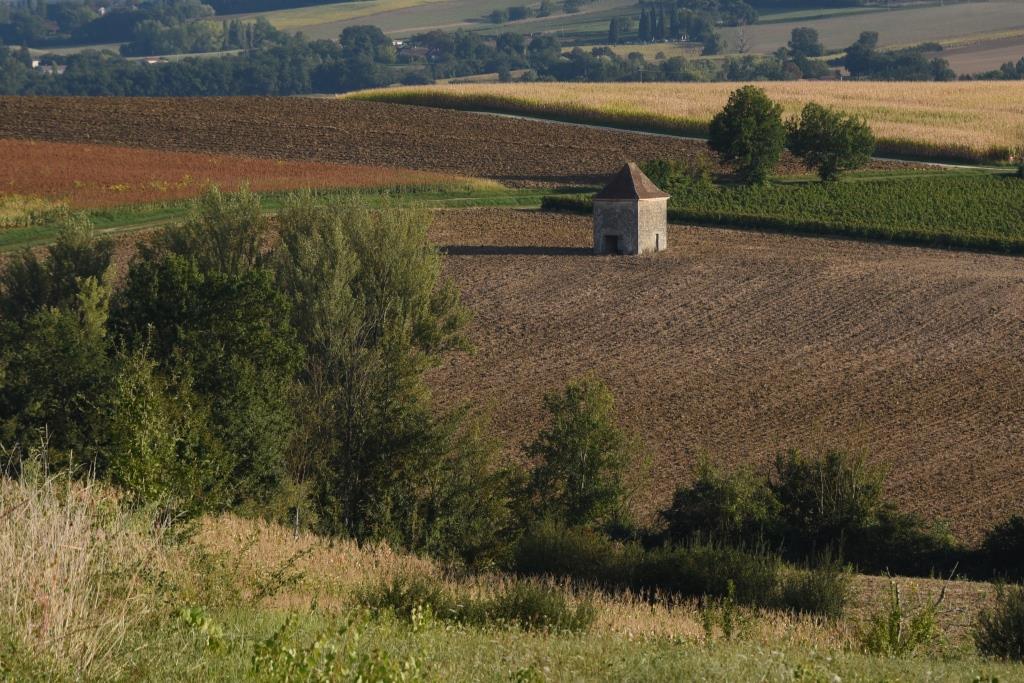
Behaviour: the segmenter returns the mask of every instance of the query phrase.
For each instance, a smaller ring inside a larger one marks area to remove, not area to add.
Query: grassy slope
[[[403,670],[410,680],[553,681],[588,680],[677,681],[682,674],[691,680],[834,681],[922,680],[960,681],[992,676],[1008,681],[1024,673],[1022,666],[979,661],[962,636],[946,646],[942,655],[892,659],[859,654],[850,634],[858,628],[856,618],[830,624],[786,614],[740,610],[738,635],[728,641],[717,631],[709,642],[704,638],[698,606],[689,602],[670,608],[625,595],[617,598],[587,593],[598,609],[598,620],[589,632],[580,635],[527,632],[516,628],[455,626],[426,617],[413,625],[388,614],[373,615],[357,611],[355,593],[363,586],[409,571],[430,574],[439,572],[430,562],[394,553],[382,547],[357,548],[347,541],[330,545],[308,533],[294,537],[288,529],[229,517],[206,520],[194,546],[178,550],[195,559],[194,551],[204,549],[195,580],[214,578],[222,581],[221,594],[201,596],[211,602],[200,623],[187,624],[168,618],[130,644],[142,646],[121,664],[134,680],[178,680],[185,671],[193,680],[230,681],[255,678],[254,652],[288,621],[279,649],[292,648],[294,661],[317,661],[306,657],[319,640],[321,653],[337,647],[342,665],[361,656],[375,658],[380,669]],[[266,599],[250,603],[243,596],[281,569],[285,582]],[[496,576],[448,582],[471,592],[486,592],[506,579]],[[921,591],[934,592],[935,586],[920,581]],[[284,680],[279,667],[276,676],[265,676],[268,680]]]

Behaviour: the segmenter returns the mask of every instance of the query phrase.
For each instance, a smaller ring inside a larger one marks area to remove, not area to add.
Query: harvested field
[[[105,145],[58,143],[23,140],[0,139],[0,157],[6,162],[0,166],[0,193],[38,196],[66,201],[72,208],[95,208],[137,203],[159,202],[196,196],[210,183],[227,190],[235,190],[245,183],[257,191],[287,190],[301,188],[360,188],[419,185],[439,185],[470,181],[440,174],[389,168],[297,161],[285,161],[237,156],[158,151]]]
[[[941,54],[942,58],[946,59],[957,73],[973,74],[996,69],[1008,62],[1015,63],[1024,58],[1024,31],[1018,35],[1005,37],[992,40],[979,41],[946,49]]]
[[[670,251],[653,259],[590,256],[590,223],[586,217],[508,210],[441,211],[431,234],[448,249],[447,269],[476,315],[470,331],[477,353],[455,358],[431,377],[439,397],[448,405],[467,400],[492,409],[496,427],[511,448],[531,437],[541,422],[541,394],[589,371],[605,379],[616,393],[623,420],[645,438],[652,455],[652,478],[639,503],[647,513],[666,503],[702,453],[731,468],[744,462],[763,469],[782,448],[841,448],[859,452],[890,468],[889,495],[903,507],[948,520],[957,535],[973,542],[994,523],[1013,513],[1024,513],[1024,421],[1021,414],[1024,397],[1024,272],[1021,259],[857,242],[676,226],[669,229]]]
[[[705,152],[706,145],[702,142],[412,106],[345,100],[302,98],[196,98],[192,99],[0,97],[0,138],[117,144],[134,147],[379,166],[392,166],[489,178],[520,185],[599,182],[627,160],[644,161],[654,158],[688,158]],[[787,170],[801,170],[790,160]]]

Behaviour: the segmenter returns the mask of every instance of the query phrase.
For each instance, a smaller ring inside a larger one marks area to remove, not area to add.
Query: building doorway
[[[619,236],[615,235],[604,235],[604,253],[617,254],[619,253]]]

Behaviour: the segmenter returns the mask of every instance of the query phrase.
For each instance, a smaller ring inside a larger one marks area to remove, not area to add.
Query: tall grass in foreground
[[[1024,100],[1020,99],[1019,85],[1013,82],[900,83],[791,81],[758,84],[791,115],[811,101],[865,117],[878,138],[878,154],[904,157],[978,162],[1004,162],[1020,150],[1024,133]],[[420,86],[359,92],[354,98],[450,108],[495,111],[681,135],[705,135],[708,122],[741,83],[528,83],[520,84],[472,84]]]
[[[19,481],[0,477],[0,622],[1,636],[28,658],[52,662],[53,669],[84,676],[109,674],[107,666],[130,632],[137,628],[152,614],[151,594],[142,576],[160,545],[159,534],[122,511],[114,492],[92,481],[71,481],[66,475],[46,476],[40,472],[25,472]]]

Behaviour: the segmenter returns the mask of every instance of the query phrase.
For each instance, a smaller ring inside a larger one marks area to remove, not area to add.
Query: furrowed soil
[[[692,159],[707,151],[703,142],[414,106],[320,98],[80,98],[0,97],[0,138],[99,143],[145,148],[407,168],[490,178],[514,185],[599,183],[626,161],[641,162],[656,158]],[[789,158],[779,171],[798,172],[801,168]]]
[[[446,267],[475,316],[469,331],[476,353],[456,356],[431,376],[439,399],[449,407],[466,401],[487,409],[512,452],[542,425],[541,396],[572,379],[591,372],[607,381],[615,393],[621,419],[648,444],[651,471],[637,503],[648,514],[667,503],[676,485],[688,480],[700,455],[729,468],[747,464],[763,472],[777,453],[785,449],[848,449],[888,468],[888,495],[901,507],[948,521],[959,538],[974,542],[995,523],[1024,509],[1024,345],[1024,271],[1018,258],[751,232],[670,226],[669,251],[654,257],[597,257],[590,254],[591,230],[587,217],[516,210],[480,209],[439,212],[431,235],[447,251]]]
[[[437,185],[457,180],[450,176],[411,170],[303,161],[289,161],[227,155],[161,151],[104,145],[0,139],[0,192],[64,200],[73,208],[109,207],[127,204],[160,202],[197,196],[210,183],[230,192],[246,184],[254,191],[288,190],[302,188],[366,188],[405,185]]]

